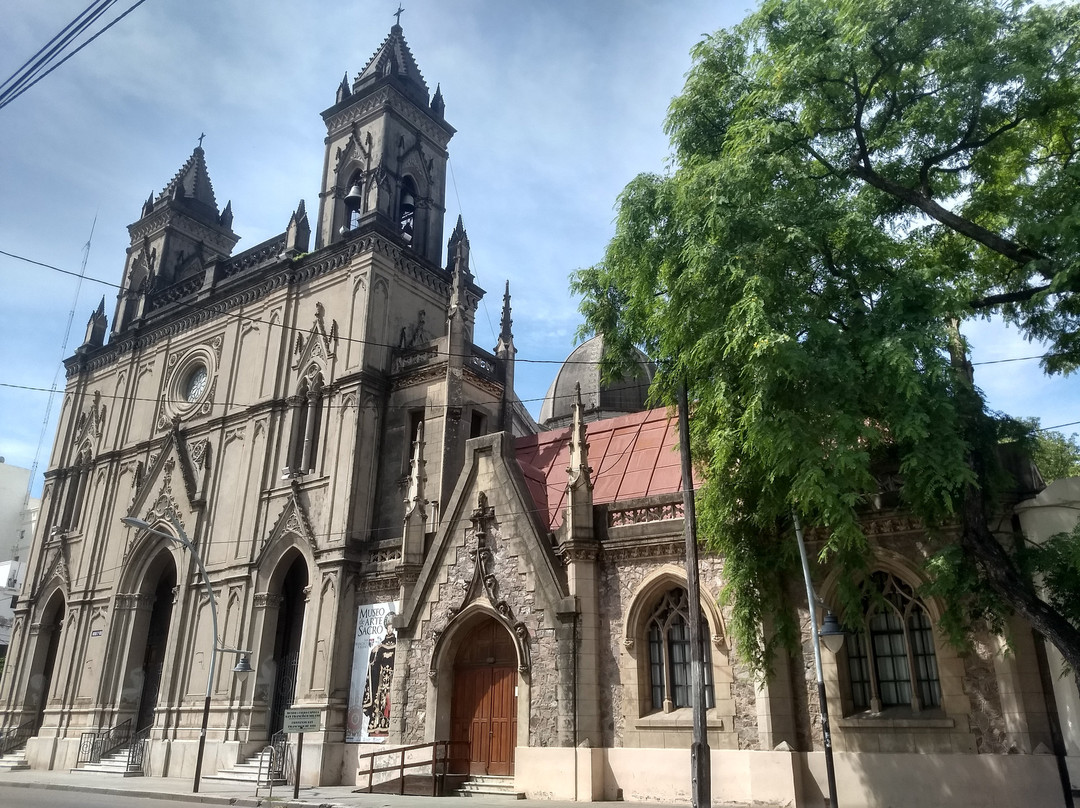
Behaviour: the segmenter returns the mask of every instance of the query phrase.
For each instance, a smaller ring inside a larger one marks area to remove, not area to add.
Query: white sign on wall
[[[351,676],[349,702],[346,731],[346,742],[385,742],[389,732],[391,709],[390,693],[393,676],[396,645],[396,634],[391,623],[398,610],[397,602],[386,602],[359,606],[354,645],[354,658]]]

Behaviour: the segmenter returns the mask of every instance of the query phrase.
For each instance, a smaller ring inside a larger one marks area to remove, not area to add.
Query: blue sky
[[[94,236],[81,289],[76,278],[0,255],[0,386],[0,394],[0,456],[27,468],[33,463],[53,378],[60,363],[81,342],[87,319],[103,295],[111,318],[116,288],[123,266],[128,234],[148,194],[161,191],[205,132],[206,159],[220,206],[232,199],[239,252],[283,231],[300,198],[314,211],[324,151],[321,111],[329,107],[344,72],[354,78],[390,30],[397,3],[386,0],[284,2],[280,0],[150,0],[0,114],[0,250],[78,273],[95,217]],[[401,19],[405,36],[430,87],[441,84],[448,121],[458,130],[450,145],[452,181],[448,191],[447,232],[460,212],[470,236],[472,268],[488,295],[477,316],[476,341],[489,349],[495,345],[503,281],[510,279],[518,353],[517,392],[535,412],[559,362],[571,351],[580,318],[568,291],[568,273],[597,261],[612,233],[613,206],[618,193],[637,172],[663,170],[670,149],[661,127],[669,101],[681,89],[691,49],[705,34],[741,20],[751,3],[683,0],[677,4],[634,0],[548,0],[528,3],[500,0],[410,0]],[[1080,381],[1042,376],[1036,361],[977,366],[977,379],[995,408],[1020,416],[1039,416],[1045,426],[1074,422]],[[85,0],[51,0],[47,3],[8,4],[0,30],[0,76],[5,78],[88,4]],[[975,323],[966,328],[976,362],[1034,355],[1042,351],[993,323]],[[56,424],[48,425],[38,473],[48,467]],[[71,339],[62,352],[68,316],[73,311]]]

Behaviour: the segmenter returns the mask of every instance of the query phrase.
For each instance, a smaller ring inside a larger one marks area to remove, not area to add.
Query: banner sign
[[[396,601],[359,606],[358,611],[345,740],[351,743],[384,743],[389,733],[391,708],[390,693],[393,675],[397,636],[391,623],[398,610]]]

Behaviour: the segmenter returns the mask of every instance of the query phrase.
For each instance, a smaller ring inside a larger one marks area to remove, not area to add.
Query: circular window
[[[216,357],[212,346],[199,345],[189,350],[184,355],[174,355],[170,362],[169,380],[163,395],[162,408],[160,412],[159,427],[164,429],[171,420],[209,414],[212,410],[212,404],[217,366]]]
[[[197,402],[206,390],[209,376],[207,368],[203,364],[198,364],[187,373],[181,387],[181,392],[183,399],[187,402],[192,404]]]

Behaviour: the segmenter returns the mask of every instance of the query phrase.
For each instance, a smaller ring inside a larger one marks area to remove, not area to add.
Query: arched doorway
[[[471,630],[460,642],[454,664],[453,693],[451,712],[451,740],[469,745],[468,766],[461,766],[459,773],[499,775],[513,774],[517,727],[517,655],[513,639],[507,630],[494,618],[486,618]]]
[[[307,567],[303,557],[297,555],[289,567],[282,582],[281,591],[282,599],[278,613],[273,658],[276,665],[269,731],[272,736],[283,728],[285,710],[291,706],[294,700],[302,637],[308,576]]]
[[[42,615],[30,677],[26,703],[34,709],[34,732],[36,735],[44,723],[44,716],[51,689],[62,631],[65,608],[65,600],[61,592],[56,592],[49,601]]]
[[[153,602],[147,628],[145,649],[142,664],[142,684],[135,726],[138,731],[152,726],[158,701],[171,620],[176,580],[175,567],[169,554],[163,554],[159,563],[158,580],[153,595]],[[152,570],[147,580],[153,580]]]

